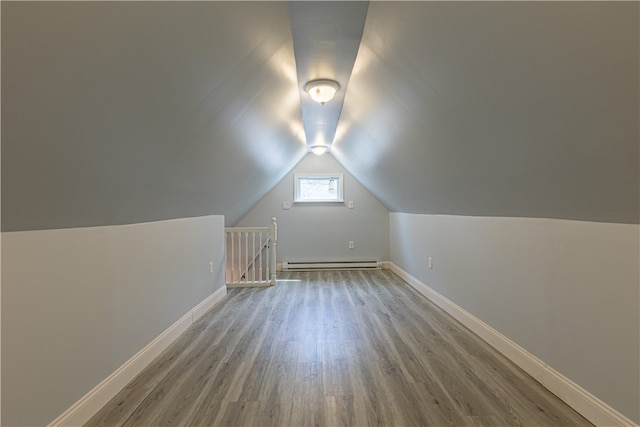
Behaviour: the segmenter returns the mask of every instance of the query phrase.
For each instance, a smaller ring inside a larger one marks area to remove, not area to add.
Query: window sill
[[[296,204],[300,204],[317,203],[315,204],[322,203],[344,203],[344,199],[339,199],[341,200],[294,200],[293,203]]]

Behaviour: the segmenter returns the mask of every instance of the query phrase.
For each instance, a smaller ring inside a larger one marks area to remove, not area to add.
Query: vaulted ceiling
[[[372,2],[339,126],[334,156],[393,211],[451,214],[560,218],[638,223],[640,170],[639,11],[639,3],[573,2]]]
[[[303,4],[274,2],[2,2],[2,231],[121,224],[222,213],[230,226],[237,222],[306,155],[313,121],[326,120],[324,130],[335,128],[331,154],[392,211],[468,215],[520,216],[639,223],[639,93],[639,4],[635,2],[394,2]],[[309,103],[302,78],[333,77],[342,84],[337,100],[324,111]],[[316,14],[302,8],[323,8]]]

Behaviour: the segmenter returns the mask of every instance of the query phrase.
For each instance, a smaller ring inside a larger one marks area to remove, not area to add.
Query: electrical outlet
[[[433,269],[433,266],[432,257],[428,257],[428,267],[429,269]]]
[[[291,207],[291,202],[287,201],[283,201],[282,204],[282,209],[285,210],[289,210]]]
[[[213,272],[213,263],[211,260],[209,263],[209,274],[212,274]]]
[[[348,244],[349,249],[354,249],[354,241],[349,241]]]

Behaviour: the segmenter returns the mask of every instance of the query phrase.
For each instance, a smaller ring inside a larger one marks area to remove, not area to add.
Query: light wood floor
[[[236,289],[191,328],[89,421],[88,426],[111,425],[146,426],[166,425],[197,426],[273,426],[422,425],[565,426],[590,424],[530,377],[388,271],[351,272],[281,273],[277,287],[258,289]]]

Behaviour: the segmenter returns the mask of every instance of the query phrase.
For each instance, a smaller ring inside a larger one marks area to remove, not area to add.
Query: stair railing
[[[269,227],[231,227],[225,228],[225,252],[226,282],[227,288],[270,286],[276,285],[276,257],[277,235],[277,221],[274,216]]]

